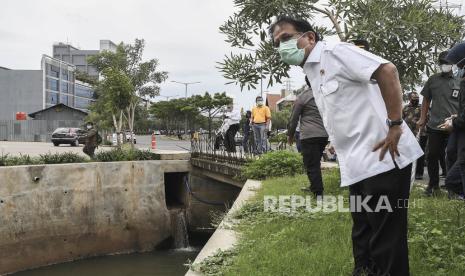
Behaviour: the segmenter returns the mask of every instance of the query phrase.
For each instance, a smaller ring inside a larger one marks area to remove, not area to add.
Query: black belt
[[[259,125],[266,124],[266,122],[262,122],[264,123],[254,123],[252,124]]]

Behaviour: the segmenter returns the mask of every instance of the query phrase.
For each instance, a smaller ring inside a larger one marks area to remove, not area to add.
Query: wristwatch
[[[403,119],[395,120],[390,120],[388,117],[386,120],[386,124],[387,124],[389,128],[393,126],[400,125],[403,123]]]

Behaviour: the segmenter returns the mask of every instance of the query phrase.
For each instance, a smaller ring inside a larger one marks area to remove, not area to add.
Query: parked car
[[[155,130],[154,133],[156,135],[161,135],[161,132],[159,130]]]
[[[130,142],[131,140],[131,133],[130,131],[126,131],[125,134],[125,138],[127,142]],[[132,135],[134,143],[135,145],[136,143],[136,136],[132,131]]]
[[[52,134],[52,135],[51,139],[54,146],[58,146],[62,144],[68,144],[74,146],[79,146],[79,144],[84,144],[86,139],[86,135],[87,131],[77,128],[57,128]]]

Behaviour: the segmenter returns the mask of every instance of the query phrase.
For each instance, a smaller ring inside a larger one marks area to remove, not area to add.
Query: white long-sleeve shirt
[[[220,131],[224,134],[228,130],[230,126],[235,124],[239,124],[241,119],[241,114],[239,110],[235,109],[233,109],[233,111],[225,113],[226,117],[220,129]]]
[[[370,78],[378,68],[389,61],[347,43],[340,43],[318,42],[305,62],[303,69],[309,80],[313,89],[314,97],[330,139],[338,154],[341,176],[341,186],[347,186],[395,168],[395,164],[402,169],[420,157],[423,153],[417,141],[405,122],[401,126],[403,133],[400,138],[398,145],[400,156],[396,156],[394,161],[388,152],[383,160],[379,161],[380,150],[372,151],[375,145],[386,137],[389,128],[386,123],[387,111],[378,84]]]

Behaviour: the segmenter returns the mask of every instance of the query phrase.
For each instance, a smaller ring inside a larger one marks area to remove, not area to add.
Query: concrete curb
[[[205,259],[215,254],[219,250],[225,251],[234,247],[237,241],[237,233],[232,229],[232,225],[234,225],[234,221],[231,216],[255,195],[257,190],[261,187],[261,181],[247,180],[239,195],[231,208],[214,233],[200,252],[193,263],[194,265],[199,264]],[[204,274],[190,270],[184,276],[199,276]]]

